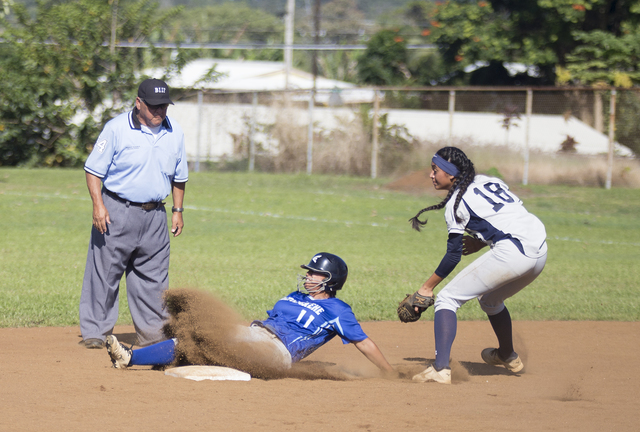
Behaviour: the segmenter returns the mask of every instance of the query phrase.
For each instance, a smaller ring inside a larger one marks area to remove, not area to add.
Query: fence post
[[[290,100],[290,93],[287,91],[290,87],[290,78],[292,66],[293,51],[294,31],[295,5],[295,0],[287,0],[286,5],[286,10],[284,19],[285,23],[284,52],[285,76],[285,85],[284,102],[286,108],[290,108],[291,101]]]
[[[453,125],[453,117],[455,109],[455,91],[450,91],[449,94],[449,103],[448,107],[449,113],[449,130],[448,145],[452,147]]]
[[[616,100],[616,91],[614,88],[611,92],[610,105],[609,133],[609,141],[607,170],[606,185],[607,190],[611,188],[613,166],[614,144],[615,118]]]
[[[524,160],[523,178],[522,183],[524,185],[528,185],[529,164],[530,150],[530,126],[532,111],[532,100],[533,94],[532,89],[527,89],[526,98],[526,114],[525,137]]]
[[[594,127],[598,132],[602,133],[604,129],[603,116],[602,94],[599,90],[594,90]]]
[[[371,168],[371,178],[374,179],[377,177],[378,151],[379,153],[378,134],[379,110],[379,94],[376,88],[374,91],[374,105],[373,120],[372,143]]]
[[[309,118],[308,131],[307,157],[307,175],[312,175],[313,155],[313,113],[315,98],[315,88],[310,91],[310,95],[308,109]]]
[[[257,112],[257,105],[258,97],[257,92],[253,92],[252,103],[252,112],[250,122],[250,133],[249,140],[250,138],[249,153],[249,171],[253,173],[255,166],[255,128]]]
[[[202,121],[203,99],[203,91],[198,89],[197,98],[198,114],[197,129],[196,152],[195,172],[200,172],[200,159],[201,137]]]

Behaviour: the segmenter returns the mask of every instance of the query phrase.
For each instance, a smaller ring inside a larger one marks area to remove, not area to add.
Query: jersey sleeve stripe
[[[91,169],[86,166],[85,165],[84,170],[87,172],[97,177],[101,178],[101,179],[105,177],[106,174],[102,174],[95,171]]]

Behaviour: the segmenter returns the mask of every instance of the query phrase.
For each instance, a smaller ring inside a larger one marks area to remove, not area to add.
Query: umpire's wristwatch
[[[172,207],[172,212],[180,212],[180,213],[184,211],[184,208],[180,208]]]

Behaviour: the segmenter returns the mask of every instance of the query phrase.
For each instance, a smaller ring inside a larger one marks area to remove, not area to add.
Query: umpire
[[[167,83],[158,79],[146,79],[139,86],[133,111],[121,114],[106,124],[85,164],[87,186],[93,203],[93,223],[79,307],[80,327],[83,339],[80,344],[88,348],[103,348],[106,336],[111,334],[118,317],[119,283],[125,271],[128,301],[139,344],[144,346],[162,340],[162,327],[169,314],[163,309],[162,294],[168,287],[170,244],[164,200],[171,192],[173,201],[171,231],[175,238],[183,231],[183,201],[188,174],[184,137],[181,127],[166,116],[168,105],[172,104]]]

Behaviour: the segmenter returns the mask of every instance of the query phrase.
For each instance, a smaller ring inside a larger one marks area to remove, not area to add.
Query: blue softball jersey
[[[308,356],[337,335],[341,337],[344,344],[361,341],[367,339],[350,306],[343,301],[335,297],[317,300],[307,294],[295,291],[279,300],[274,306],[272,310],[267,311],[269,317],[263,321],[258,321],[278,336],[291,354],[292,362],[297,362]]]
[[[105,188],[126,200],[143,203],[161,201],[171,193],[172,182],[181,183],[188,181],[188,170],[183,131],[178,124],[170,122],[168,116],[163,122],[157,137],[145,126],[141,125],[134,111],[121,114],[108,122],[98,138],[85,164],[84,170],[102,179]]]

